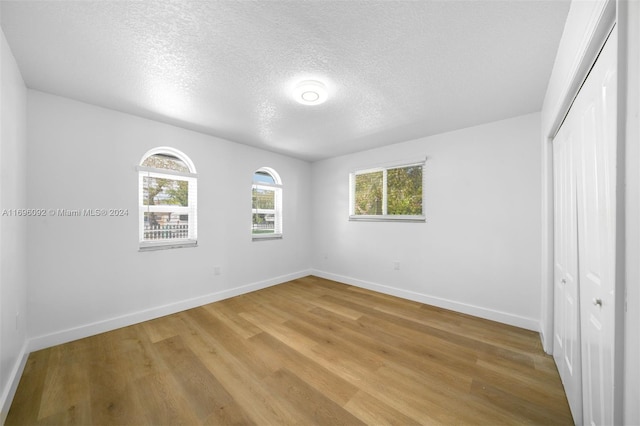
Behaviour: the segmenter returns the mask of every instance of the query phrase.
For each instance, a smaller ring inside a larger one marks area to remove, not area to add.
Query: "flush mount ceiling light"
[[[321,82],[314,80],[305,80],[297,84],[293,92],[294,99],[298,102],[305,105],[317,105],[326,101],[328,94],[326,86]]]

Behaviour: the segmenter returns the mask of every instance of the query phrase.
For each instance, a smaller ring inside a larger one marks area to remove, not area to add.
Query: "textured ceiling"
[[[361,1],[9,1],[0,2],[1,24],[28,87],[192,129],[197,131],[312,161],[506,118],[540,110],[568,10],[569,0]],[[305,106],[292,101],[291,92],[298,80],[320,79],[329,87],[329,98],[323,105]]]

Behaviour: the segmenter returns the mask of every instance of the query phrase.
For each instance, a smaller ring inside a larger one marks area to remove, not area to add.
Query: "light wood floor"
[[[352,425],[363,424],[573,424],[568,405],[552,358],[544,354],[536,333],[313,277],[308,277],[162,318],[31,353],[5,424],[92,424],[153,425],[242,424],[273,425],[290,424]]]

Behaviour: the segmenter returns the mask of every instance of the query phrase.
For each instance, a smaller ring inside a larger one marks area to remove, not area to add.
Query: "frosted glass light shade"
[[[328,94],[326,86],[321,82],[313,80],[306,80],[297,84],[293,92],[294,99],[298,102],[305,105],[317,105],[326,101]]]

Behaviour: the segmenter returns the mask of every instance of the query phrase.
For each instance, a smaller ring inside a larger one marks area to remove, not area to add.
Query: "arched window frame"
[[[279,174],[273,169],[268,167],[262,167],[254,171],[253,175],[252,192],[252,222],[251,231],[253,240],[278,239],[282,238],[283,232],[282,197],[282,192],[283,188],[282,181]],[[254,201],[254,194],[256,190],[273,192],[274,200],[274,209],[264,209],[256,208]],[[255,218],[257,214],[273,214],[274,223],[273,232],[268,232],[260,233],[256,226]],[[259,173],[268,174],[273,178],[274,183],[259,182],[255,180],[255,175]]]
[[[197,246],[197,175],[195,166],[188,156],[175,148],[167,147],[156,147],[146,152],[137,167],[138,175],[139,219],[139,245],[140,251],[187,247]],[[187,206],[171,205],[145,205],[144,192],[145,178],[151,178],[168,179],[176,181],[184,181],[188,183],[187,200]],[[188,215],[187,230],[173,230],[160,234],[160,238],[157,238],[159,234],[145,227],[145,214],[154,212],[167,212],[180,215]],[[188,167],[189,172],[143,166],[144,162],[153,155],[163,155],[175,157],[184,163]]]

